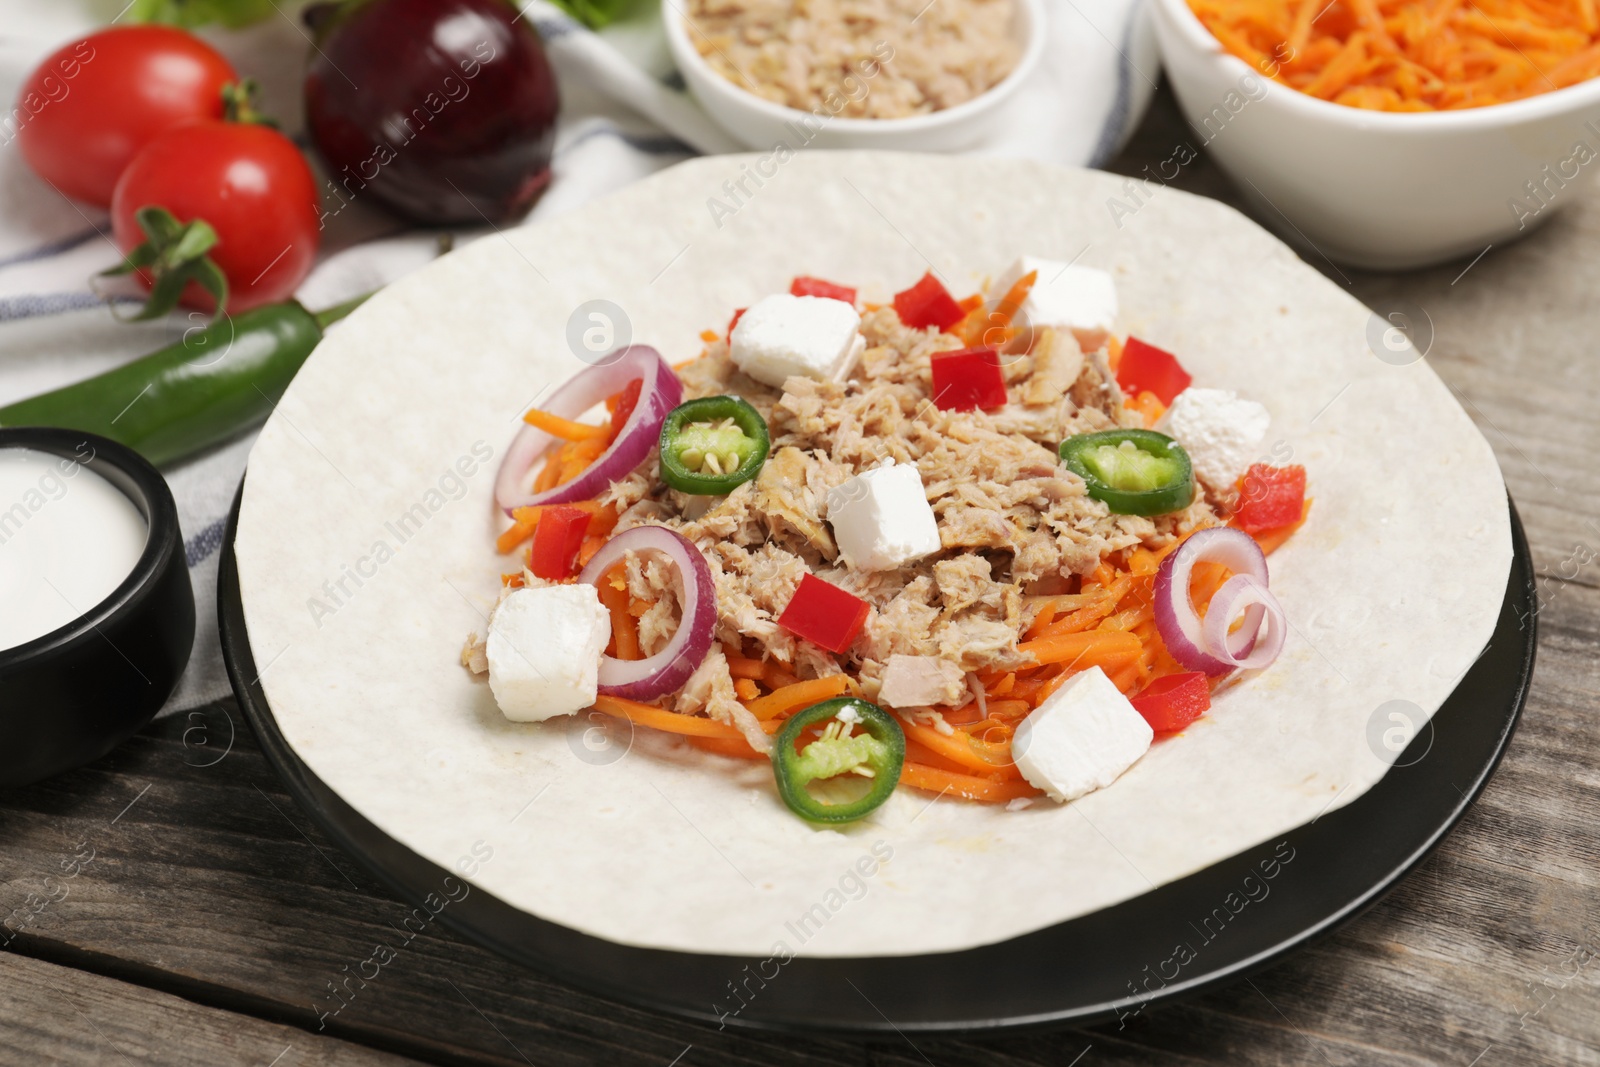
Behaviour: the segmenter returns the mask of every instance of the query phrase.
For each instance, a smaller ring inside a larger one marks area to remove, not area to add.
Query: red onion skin
[[[508,515],[517,507],[590,500],[638,466],[658,442],[665,416],[682,401],[682,383],[654,347],[633,344],[606,357],[599,365],[589,367],[567,382],[541,407],[563,418],[575,418],[625,386],[634,377],[645,379],[640,400],[608,450],[571,481],[544,493],[532,494],[522,487],[529,469],[554,438],[533,426],[523,425],[507,450],[495,479],[496,501]]]
[[[508,221],[525,213],[548,184],[559,98],[555,77],[535,29],[505,0],[351,0],[309,8],[306,18],[318,34],[305,81],[308,133],[328,165],[333,214],[349,200],[372,200],[422,224],[481,224]]]
[[[578,576],[578,581],[596,586],[606,572],[618,563],[628,551],[661,551],[677,565],[684,592],[683,616],[677,631],[664,650],[644,660],[627,661],[601,654],[598,692],[632,700],[650,700],[681,688],[706,657],[712,646],[717,615],[715,587],[708,567],[696,546],[674,531],[660,526],[639,526],[616,535],[599,550]]]
[[[1190,599],[1188,580],[1193,564],[1206,561],[1222,562],[1238,574],[1249,574],[1266,587],[1268,575],[1265,557],[1255,540],[1242,531],[1226,527],[1215,527],[1196,532],[1163,559],[1154,583],[1154,612],[1159,632],[1168,651],[1179,664],[1190,670],[1201,671],[1213,677],[1230,673],[1236,665],[1214,655],[1212,650],[1204,647],[1199,617]],[[1186,634],[1179,612],[1186,612],[1193,618],[1195,639]],[[1253,637],[1243,653],[1248,655],[1254,644]],[[1176,580],[1181,570],[1181,584]]]

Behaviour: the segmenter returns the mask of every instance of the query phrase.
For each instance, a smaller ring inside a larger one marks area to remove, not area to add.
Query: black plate
[[[776,1030],[892,1036],[895,1031],[950,1032],[1102,1021],[1140,1010],[1140,1006],[1235,981],[1320,936],[1373,904],[1434,849],[1482,790],[1510,740],[1526,697],[1536,645],[1532,564],[1521,523],[1512,507],[1513,560],[1499,623],[1486,650],[1384,778],[1359,799],[1284,836],[1113,907],[1004,942],[961,952],[894,958],[785,960],[690,954],[622,946],[551,924],[477,889],[438,913],[443,924],[505,956],[603,996],[708,1022]],[[381,832],[309,771],[286,743],[264,698],[247,638],[233,549],[236,501],[221,560],[219,606],[223,649],[235,693],[263,749],[299,802],[335,841],[403,899],[417,905],[451,875]]]

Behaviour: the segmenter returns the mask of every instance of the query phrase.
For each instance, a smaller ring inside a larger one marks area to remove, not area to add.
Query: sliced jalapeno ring
[[[843,823],[858,820],[884,803],[898,784],[905,757],[905,736],[899,724],[878,706],[854,697],[841,697],[819,703],[793,715],[775,738],[771,758],[779,794],[790,809],[805,820],[822,823]],[[809,784],[850,776],[860,777],[869,783],[865,794],[859,798],[830,804],[812,795]],[[821,737],[796,750],[796,744],[807,730],[827,720]]]
[[[757,475],[767,456],[771,442],[765,421],[746,400],[733,396],[714,396],[687,401],[668,414],[661,429],[659,456],[661,479],[668,485],[684,493],[703,495],[724,495]]]
[[[1182,446],[1166,434],[1140,429],[1120,429],[1077,435],[1062,442],[1058,454],[1067,467],[1084,479],[1090,496],[1105,503],[1113,513],[1148,516],[1177,512],[1189,506],[1195,494],[1191,461]]]

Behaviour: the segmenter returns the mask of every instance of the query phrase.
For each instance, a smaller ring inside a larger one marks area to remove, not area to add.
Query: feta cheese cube
[[[1257,458],[1271,421],[1270,414],[1263,405],[1240,397],[1232,390],[1191,387],[1178,394],[1155,428],[1177,440],[1189,455],[1196,477],[1214,493],[1228,495],[1252,462]]]
[[[938,551],[941,547],[937,522],[916,466],[908,464],[887,464],[861,473],[828,492],[826,500],[829,520],[845,563],[856,570],[870,571],[887,570]]]
[[[1118,311],[1115,283],[1109,274],[1098,269],[1023,255],[996,281],[989,294],[997,301],[1021,278],[1030,271],[1038,272],[1035,283],[1021,307],[1022,322],[1035,330],[1047,327],[1072,332],[1084,353],[1097,351],[1115,328]]]
[[[853,305],[829,298],[776,294],[764,298],[746,310],[730,335],[730,358],[745,374],[767,385],[780,388],[789,376],[800,376],[826,380],[841,380],[849,373],[867,343],[859,332],[860,317]]]
[[[611,637],[610,613],[601,605],[596,587],[581,583],[515,590],[499,604],[491,619],[486,644],[490,688],[503,714],[512,721],[527,722],[572,714],[593,704],[597,693],[597,675],[600,658]]]
[[[1016,765],[1027,781],[1063,803],[1111,784],[1147,751],[1155,735],[1149,724],[1097,666],[1073,677],[1018,725],[1013,738],[1012,749]]]

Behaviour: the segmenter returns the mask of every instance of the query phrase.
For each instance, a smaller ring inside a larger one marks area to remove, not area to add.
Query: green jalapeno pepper
[[[661,427],[659,456],[661,479],[668,485],[684,493],[703,495],[724,495],[757,475],[767,456],[770,445],[768,429],[761,415],[746,401],[736,396],[714,396],[687,401],[670,412]]]
[[[786,805],[801,818],[820,823],[844,823],[862,818],[885,802],[899,781],[905,754],[905,736],[898,723],[878,706],[853,697],[840,697],[816,704],[791,716],[775,739],[771,757],[777,788]],[[807,788],[810,783],[852,774],[871,780],[867,793],[858,800],[831,804],[816,799]],[[796,752],[796,744],[806,730],[830,719],[821,736]]]
[[[0,426],[45,426],[90,431],[134,448],[157,466],[176,462],[262,423],[327,329],[365,300],[365,296],[315,314],[294,301],[260,307],[231,317],[223,317],[167,347],[99,375],[0,408]]]
[[[1181,511],[1193,501],[1194,485],[1191,463],[1186,451],[1171,437],[1149,430],[1121,429],[1078,435],[1061,442],[1058,454],[1067,467],[1084,479],[1090,496],[1105,503],[1113,513],[1149,516]]]

